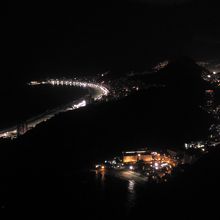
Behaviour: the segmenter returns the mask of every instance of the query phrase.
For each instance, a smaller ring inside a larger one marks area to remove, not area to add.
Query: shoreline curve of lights
[[[59,80],[49,79],[51,80],[43,81],[32,81],[28,84],[31,85],[43,85],[47,84],[52,85],[58,85],[56,86],[62,85],[78,87],[84,88],[88,88],[93,89],[99,92],[98,93],[94,98],[96,100],[100,100],[104,97],[102,96],[107,96],[109,94],[109,90],[105,87],[99,84],[88,82],[77,81],[71,80]]]
[[[69,111],[84,107],[91,102],[91,98],[89,101],[85,96],[84,99],[77,100],[55,109],[52,109],[49,113],[47,112],[38,116],[32,117],[33,118],[27,120],[26,122],[0,131],[0,138],[9,138],[13,139],[19,136],[24,134],[31,129],[37,127],[35,126],[50,119],[56,115],[60,113]],[[93,95],[92,98],[95,101],[101,100],[103,97],[109,95],[109,90],[105,87],[99,84],[89,82],[85,82],[70,80],[59,80],[49,79],[51,80],[43,81],[32,81],[27,85],[34,86],[40,85],[44,85],[46,84],[56,86],[63,85],[79,87],[92,89],[96,91]]]

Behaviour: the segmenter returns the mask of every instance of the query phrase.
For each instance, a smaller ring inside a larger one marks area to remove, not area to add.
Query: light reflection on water
[[[135,181],[133,180],[129,180],[128,189],[129,194],[130,193],[134,193],[135,191],[134,192]]]
[[[95,171],[96,175],[95,174],[96,177],[96,181],[97,179],[99,183],[100,181],[102,188],[103,188],[105,184],[105,171],[104,170],[100,171],[95,170],[97,171]]]
[[[128,180],[128,190],[127,201],[127,205],[128,211],[133,207],[134,207],[136,200],[136,193],[135,186],[136,184],[134,180]]]
[[[115,193],[115,185],[113,184],[117,184],[114,181],[112,186],[111,181],[109,182],[107,177],[111,177],[107,171],[103,170],[97,170],[99,171],[95,171],[95,178],[97,181],[99,189],[101,194],[100,195],[101,200],[114,205],[120,203],[119,201],[115,201],[112,197],[117,196],[121,192],[122,198],[123,196],[123,189],[122,191],[117,191],[117,195]],[[140,184],[133,179],[127,179],[123,178],[126,177],[123,175],[128,175],[127,172],[125,173],[120,173],[119,178],[117,183],[120,185],[119,188],[124,185],[126,188],[126,192],[125,196],[123,200],[124,205],[120,204],[126,209],[127,214],[130,214],[135,206],[137,199],[137,192],[136,190]],[[115,175],[115,174],[116,173],[112,174]]]

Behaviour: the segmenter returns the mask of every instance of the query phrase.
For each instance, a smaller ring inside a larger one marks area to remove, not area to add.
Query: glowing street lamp
[[[129,165],[129,169],[132,170],[135,168],[131,165],[130,167]]]

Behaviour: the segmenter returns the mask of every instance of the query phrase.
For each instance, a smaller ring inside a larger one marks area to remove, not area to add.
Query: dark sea
[[[10,84],[4,91],[4,93],[1,93],[1,103],[0,126],[0,130],[9,127],[7,126],[12,126],[25,121],[26,120],[36,116],[54,108],[61,106],[75,100],[82,98],[82,97],[89,92],[85,89],[73,87],[62,86],[58,87],[49,85],[29,86],[27,83],[21,82],[10,87]]]

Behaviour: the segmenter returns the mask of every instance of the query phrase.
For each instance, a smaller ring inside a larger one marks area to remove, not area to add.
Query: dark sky
[[[27,74],[35,76],[43,72],[65,72],[69,71],[80,72],[92,72],[108,70],[122,70],[126,71],[133,70],[141,70],[145,69],[149,62],[175,56],[187,55],[204,59],[217,57],[220,46],[219,16],[218,7],[213,3],[204,2],[197,1],[169,0],[144,0],[100,1],[96,0],[92,1],[87,1],[74,1],[70,4],[50,2],[52,3],[38,2],[21,3],[19,2],[9,4],[5,6],[5,13],[3,21],[3,48],[2,52],[4,55],[2,71],[9,76],[25,77]]]
[[[131,0],[134,2],[138,2],[151,4],[158,5],[168,5],[179,4],[177,5],[187,3],[190,2],[191,2],[194,0]]]

